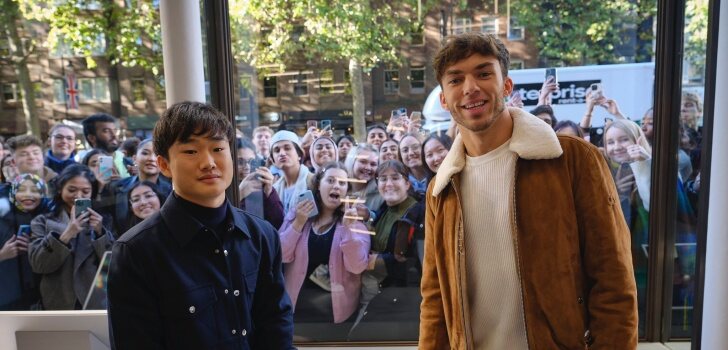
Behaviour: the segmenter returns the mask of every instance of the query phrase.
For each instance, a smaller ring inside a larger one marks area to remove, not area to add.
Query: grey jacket
[[[85,229],[66,245],[59,240],[59,236],[67,227],[69,220],[68,214],[62,210],[60,214],[50,213],[36,217],[31,223],[32,236],[28,254],[33,272],[41,274],[40,293],[44,309],[51,310],[70,310],[79,308],[84,302],[104,252],[111,249],[113,238],[110,231],[104,229],[104,233],[94,234],[99,237],[92,237],[89,230]]]

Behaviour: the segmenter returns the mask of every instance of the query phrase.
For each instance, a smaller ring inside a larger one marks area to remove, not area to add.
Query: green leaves
[[[527,33],[538,33],[534,41],[546,63],[550,62],[561,62],[565,65],[578,65],[613,62],[620,60],[615,49],[628,40],[623,37],[624,29],[638,24],[654,15],[656,4],[655,0],[642,0],[634,1],[624,0],[602,1],[564,0],[548,0],[542,1],[520,0],[511,2],[512,14],[518,18],[518,22],[525,26]],[[652,37],[651,33],[639,33],[641,40],[648,40]]]
[[[419,25],[418,19],[409,17],[416,16],[416,1],[380,2],[362,0],[332,1],[314,0],[308,1],[296,0],[292,1],[276,0],[271,1],[259,0],[246,1],[240,0],[231,0],[230,5],[231,24],[233,35],[233,51],[236,59],[244,61],[256,67],[300,65],[312,60],[331,62],[346,61],[354,57],[366,70],[383,63],[394,63],[400,60],[399,48],[401,43],[408,40],[413,24]]]

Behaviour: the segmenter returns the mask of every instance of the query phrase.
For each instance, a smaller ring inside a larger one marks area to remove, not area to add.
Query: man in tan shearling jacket
[[[452,37],[437,55],[433,64],[442,87],[441,104],[451,112],[460,132],[427,193],[425,253],[421,286],[422,297],[419,348],[425,349],[637,349],[637,300],[631,257],[629,231],[620,208],[615,186],[603,158],[596,148],[578,138],[556,135],[547,124],[518,108],[505,108],[503,99],[513,91],[513,82],[508,76],[509,54],[502,42],[490,35],[468,33]]]

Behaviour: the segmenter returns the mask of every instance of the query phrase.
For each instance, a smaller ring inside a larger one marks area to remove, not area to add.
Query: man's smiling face
[[[486,56],[476,53],[446,68],[441,80],[442,91],[440,98],[442,106],[451,113],[454,120],[462,127],[474,132],[484,131],[494,124],[505,108],[504,97],[511,94],[513,87],[512,80],[508,77],[504,78],[501,69],[498,59],[494,56]]]

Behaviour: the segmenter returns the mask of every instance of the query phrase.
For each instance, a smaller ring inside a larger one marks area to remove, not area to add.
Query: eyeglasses
[[[250,159],[246,160],[247,159],[238,158],[237,160],[237,164],[240,165],[248,165],[252,166],[253,164],[256,160],[255,158]]]
[[[397,182],[403,179],[403,176],[402,176],[398,174],[397,175],[387,176],[386,175],[384,176],[377,177],[377,181],[383,183],[385,183],[389,181],[393,182]]]
[[[67,141],[71,142],[75,141],[75,137],[73,136],[65,136],[58,134],[54,135],[51,137],[57,141],[67,140]]]

